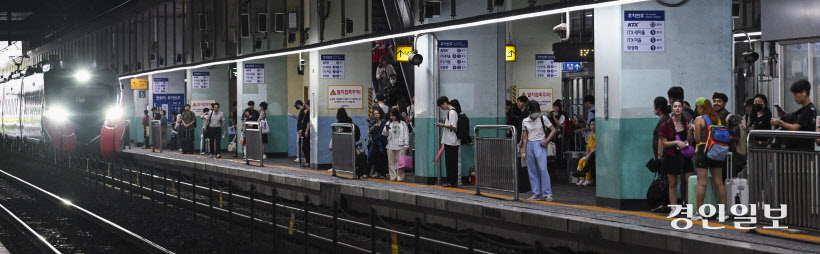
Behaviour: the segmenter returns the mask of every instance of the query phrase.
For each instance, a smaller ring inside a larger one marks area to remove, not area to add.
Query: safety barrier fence
[[[260,163],[259,167],[264,166],[263,158],[264,160],[264,154],[262,138],[262,134],[259,122],[246,122],[245,125],[244,137],[245,141],[245,158],[246,164],[250,164],[251,161],[258,162]]]
[[[519,200],[518,185],[518,171],[516,165],[518,147],[516,142],[517,134],[515,128],[509,125],[478,125],[474,128],[475,138],[475,162],[476,184],[476,194],[480,195],[481,189],[488,189],[506,191],[514,193],[514,200]],[[498,131],[504,131],[501,133],[512,132],[512,138],[502,137],[480,136],[480,130],[498,130],[493,134],[498,134]]]
[[[246,227],[252,241],[271,241],[275,247],[278,241],[286,241],[303,245],[305,253],[317,249],[346,253],[392,253],[396,251],[418,253],[430,252],[445,253],[490,253],[505,252],[528,253],[550,253],[552,248],[543,248],[539,242],[533,245],[516,244],[469,229],[451,230],[425,222],[424,217],[416,217],[412,223],[387,222],[371,204],[368,214],[349,211],[334,201],[330,207],[315,205],[307,194],[300,200],[284,200],[275,184],[236,184],[230,180],[226,181],[215,179],[211,176],[152,166],[143,166],[127,160],[104,160],[99,155],[50,150],[43,146],[26,145],[22,142],[3,142],[2,152],[17,154],[22,158],[35,156],[45,158],[36,162],[44,165],[39,167],[44,169],[53,168],[49,172],[70,171],[84,177],[92,188],[98,188],[101,193],[113,192],[121,197],[136,200],[146,200],[159,209],[176,209],[178,214],[184,216],[183,211],[192,211],[195,217],[206,216],[216,228],[215,219]],[[62,158],[53,161],[49,157]],[[339,237],[346,234],[350,237]]]
[[[334,148],[331,152],[332,162],[333,176],[337,176],[336,172],[339,171],[352,174],[354,179],[358,179],[358,175],[356,171],[356,145],[354,124],[348,123],[334,123],[331,125],[332,133],[332,143]]]
[[[796,143],[807,143],[814,144],[816,139],[820,139],[820,133],[816,132],[786,131],[772,131],[754,130],[749,133],[748,166],[748,172],[750,204],[756,204],[758,210],[762,209],[764,204],[770,205],[774,209],[780,209],[782,205],[787,205],[787,213],[781,221],[780,225],[812,229],[816,230],[820,229],[820,169],[820,152],[813,150],[804,150],[773,148],[768,146],[753,145],[754,141],[760,140],[773,141],[777,144]],[[759,221],[771,221],[763,212],[757,211],[756,216]]]
[[[163,145],[164,144],[163,139],[164,133],[162,133],[162,129],[161,122],[160,120],[152,120],[151,123],[151,131],[150,135],[152,140],[152,152],[156,152],[158,149],[159,153],[163,153]]]

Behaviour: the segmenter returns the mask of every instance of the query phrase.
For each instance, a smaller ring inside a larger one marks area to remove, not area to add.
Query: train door
[[[573,123],[573,129],[584,128],[587,124],[587,113],[590,108],[585,107],[583,101],[584,96],[589,95],[594,95],[594,76],[590,75],[586,76],[568,78],[564,78],[562,82],[562,89],[564,101],[563,102],[566,111]],[[584,146],[585,142],[582,135],[574,135],[568,140],[569,144],[568,151],[584,151]]]

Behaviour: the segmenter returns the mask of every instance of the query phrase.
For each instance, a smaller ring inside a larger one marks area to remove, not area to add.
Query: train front
[[[106,70],[97,70],[81,68],[59,69],[47,72],[45,76],[45,113],[44,123],[49,140],[55,149],[73,152],[79,150],[95,152],[99,151],[102,138],[100,127],[104,125],[107,117],[122,119],[122,111],[118,96],[120,90],[118,81],[113,72]]]

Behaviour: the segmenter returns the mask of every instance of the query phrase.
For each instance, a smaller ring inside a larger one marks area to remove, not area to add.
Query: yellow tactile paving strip
[[[671,221],[675,219],[647,212],[626,211],[596,206],[581,205],[565,204],[556,202],[540,201],[534,201],[523,199],[520,201],[549,205],[553,205],[598,211],[625,214],[649,218]],[[758,228],[754,230],[758,233],[787,238],[820,243],[820,237],[809,235],[792,233],[773,230]],[[432,185],[427,185],[414,183],[390,181],[385,179],[376,179],[370,178],[365,180],[385,182],[413,186],[417,186],[457,192],[473,194],[474,191],[456,188],[450,188]],[[266,163],[265,167],[278,168],[329,175],[332,175],[332,172],[277,165],[267,165]],[[489,193],[483,193],[480,195],[509,200],[513,200],[513,197]],[[707,223],[708,226],[723,226],[727,229],[746,231],[746,229],[740,229],[730,225],[715,223]],[[239,159],[219,159],[238,162],[245,163],[245,160]],[[186,154],[184,155],[205,158],[209,156],[194,154]],[[346,174],[342,174],[337,172],[337,176],[352,178],[352,175]],[[703,225],[703,221],[692,221],[694,225]],[[259,166],[255,161],[250,163]],[[146,151],[151,149],[142,149]]]

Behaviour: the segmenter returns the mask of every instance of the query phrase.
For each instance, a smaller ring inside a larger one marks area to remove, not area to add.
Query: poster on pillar
[[[171,112],[175,111],[179,112],[181,107],[183,107],[185,102],[185,98],[184,94],[153,94],[153,106],[166,111],[167,112],[166,116],[170,119],[168,120],[171,121]]]
[[[536,54],[536,61],[535,68],[536,78],[555,78],[559,77],[560,69],[559,71],[558,63],[554,62],[554,55],[550,54]]]
[[[204,100],[191,100],[191,110],[198,116],[203,114],[203,109],[207,108],[211,109],[209,108],[217,101],[213,100],[206,99]]]
[[[205,89],[209,88],[209,84],[210,80],[209,77],[209,72],[193,72],[192,75],[193,80],[192,83],[192,89]]]
[[[623,42],[625,52],[661,52],[665,51],[665,11],[624,11],[624,31]]]
[[[340,108],[351,109],[363,109],[363,86],[359,85],[328,85],[328,109],[336,109]]]
[[[468,69],[468,40],[443,40],[438,42],[439,66],[440,70],[450,71],[448,70],[465,71]]]
[[[338,55],[321,55],[321,78],[326,79],[345,79],[345,55],[340,54]]]
[[[153,92],[156,93],[164,93],[168,92],[169,84],[169,79],[167,78],[154,78],[153,81]]]
[[[539,103],[542,112],[547,112],[552,111],[553,97],[553,88],[519,88],[517,97],[522,96],[526,96],[531,101],[536,101]]]
[[[264,64],[245,64],[244,75],[244,79],[246,84],[260,84],[264,83]]]

